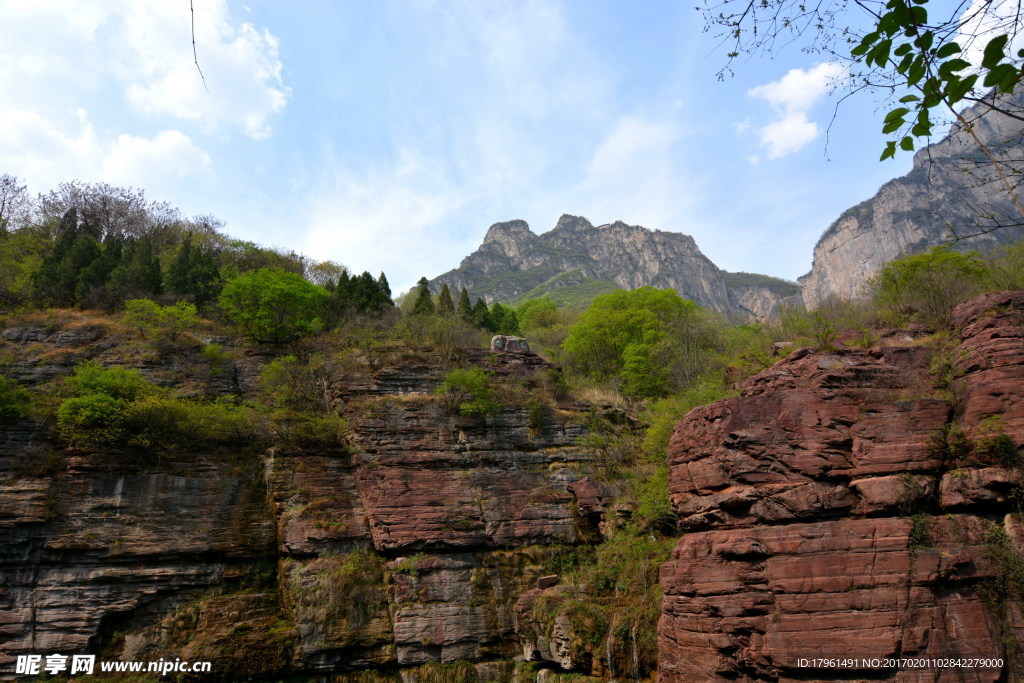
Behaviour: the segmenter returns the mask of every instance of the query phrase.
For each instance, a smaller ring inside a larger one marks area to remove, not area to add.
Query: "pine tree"
[[[194,266],[192,240],[192,236],[190,232],[185,238],[168,271],[167,284],[168,291],[174,294],[185,295],[190,293],[191,277],[192,270]]]
[[[455,305],[450,292],[448,284],[446,282],[443,286],[437,298],[437,313],[443,316],[453,316],[455,312]]]
[[[391,289],[385,275],[382,271],[377,280],[379,299],[378,310],[383,310],[394,306]]]
[[[497,334],[508,335],[519,335],[519,328],[518,319],[513,309],[505,306],[496,301],[490,308],[491,330]]]
[[[460,318],[468,323],[472,321],[473,312],[468,293],[465,287],[462,287],[460,293],[457,311]]]
[[[78,235],[78,212],[73,207],[64,213],[57,230],[57,235],[54,246],[41,263],[38,271],[34,277],[34,285],[36,296],[42,303],[53,305],[67,305],[57,301],[63,298],[66,293],[61,292],[60,281],[60,274],[61,264],[73,245]]]
[[[491,330],[491,317],[486,303],[480,298],[478,298],[472,310],[472,323],[479,328],[486,330]]]
[[[417,283],[416,296],[417,297],[413,307],[412,313],[416,315],[433,315],[435,312],[435,307],[431,296],[427,279],[422,276]]]

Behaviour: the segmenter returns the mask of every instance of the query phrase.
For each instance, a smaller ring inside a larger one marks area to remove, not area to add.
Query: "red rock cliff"
[[[746,381],[739,396],[692,411],[677,426],[669,449],[671,498],[683,535],[662,571],[663,610],[659,626],[659,670],[662,681],[727,680],[760,681],[792,680],[1021,681],[1024,622],[1020,601],[1024,575],[1020,452],[1024,439],[1024,292],[1003,292],[975,298],[957,308],[955,347],[944,354],[916,344],[824,353],[801,350]],[[890,659],[976,658],[1002,660],[998,667],[969,662],[944,669],[927,660],[893,665]],[[938,399],[931,380],[947,359],[948,397]]]

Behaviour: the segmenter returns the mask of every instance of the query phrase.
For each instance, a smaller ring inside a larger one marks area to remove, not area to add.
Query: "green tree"
[[[490,309],[490,330],[496,334],[511,335],[519,335],[519,322],[515,312],[512,308],[505,306],[498,302],[494,302]]]
[[[482,298],[478,298],[472,310],[472,324],[479,328],[490,331],[492,328],[492,323],[489,308]]]
[[[919,321],[937,330],[948,326],[955,306],[978,292],[988,273],[988,267],[976,252],[960,253],[941,245],[922,253],[895,259],[887,264],[878,275],[869,282],[875,304],[890,315],[899,323]]]
[[[500,412],[501,406],[494,397],[494,391],[487,374],[481,368],[476,367],[468,369],[453,369],[447,373],[444,380],[435,392],[443,395],[445,404],[450,412],[456,412],[468,416],[494,415]]]
[[[528,334],[530,330],[552,326],[558,322],[557,304],[548,297],[542,297],[536,299],[532,299],[519,306],[516,310],[521,330]]]
[[[28,392],[20,385],[0,374],[0,424],[8,424],[16,422],[28,415],[30,399]]]
[[[669,369],[656,361],[653,354],[673,323],[698,311],[697,304],[679,297],[674,290],[646,287],[630,291],[620,290],[597,297],[572,329],[563,345],[569,364],[578,372],[599,381],[617,382],[628,393],[639,396],[661,396],[672,386]]]
[[[463,321],[470,322],[472,321],[473,311],[467,290],[463,286],[460,291],[459,299],[457,308],[457,312],[459,316]]]
[[[264,268],[242,274],[228,281],[222,290],[219,301],[220,306],[230,320],[242,326],[251,339],[279,344],[300,335],[312,333],[322,327],[329,298],[328,292],[294,273]]]
[[[449,286],[446,282],[437,296],[436,309],[437,313],[443,316],[451,316],[455,314],[455,304],[452,298]]]
[[[134,299],[126,302],[123,318],[125,324],[137,328],[143,337],[149,336],[166,335],[173,342],[182,332],[192,328],[198,324],[198,315],[195,305],[182,301],[173,305],[161,306],[149,299]]]
[[[414,292],[416,299],[412,311],[413,315],[433,315],[435,312],[435,307],[431,295],[428,282],[425,277],[421,277],[417,283],[417,287]]]

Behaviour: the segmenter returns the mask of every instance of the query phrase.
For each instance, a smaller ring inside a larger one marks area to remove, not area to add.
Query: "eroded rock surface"
[[[945,355],[955,367],[950,396],[943,398],[924,379],[932,359],[917,346],[823,353],[800,350],[745,382],[740,395],[690,412],[677,426],[670,446],[670,494],[680,526],[687,531],[662,569],[663,611],[659,627],[659,673],[665,681],[718,680],[750,681],[859,679],[913,681],[1000,681],[1020,676],[1024,625],[1022,608],[1021,450],[1024,445],[1024,291],[981,296],[958,307],[959,344]],[[898,658],[998,658],[1000,667],[875,666],[868,660]],[[829,659],[851,659],[844,665],[828,664]]]
[[[380,357],[352,353],[332,388],[350,431],[346,448],[195,453],[173,456],[138,453],[91,454],[61,450],[50,425],[26,420],[0,429],[0,672],[10,671],[17,655],[93,652],[108,660],[175,658],[212,661],[216,677],[342,674],[371,668],[387,670],[378,680],[445,680],[450,674],[509,681],[521,647],[516,630],[516,600],[551,572],[549,546],[593,541],[603,516],[588,497],[581,507],[571,487],[597,470],[595,451],[579,446],[589,407],[549,403],[527,411],[526,396],[537,396],[551,366],[535,356],[508,357],[475,350],[460,356],[397,347],[378,350]],[[117,357],[120,332],[98,327],[63,331],[32,327],[7,328],[0,342],[16,350],[15,376],[31,387],[69,373],[83,358],[107,362]],[[151,380],[206,395],[251,394],[271,354],[238,350],[222,368],[143,360],[137,366]],[[434,391],[454,363],[483,366],[505,387],[500,415],[466,418],[454,413]]]

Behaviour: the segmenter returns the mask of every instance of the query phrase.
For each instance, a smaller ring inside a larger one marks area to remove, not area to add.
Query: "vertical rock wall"
[[[817,354],[803,349],[746,381],[741,395],[692,411],[677,426],[670,447],[670,493],[683,535],[662,571],[663,611],[659,627],[659,670],[662,680],[812,680],[989,681],[1016,680],[1023,674],[1024,584],[1021,451],[1024,439],[1024,292],[1003,293],[973,299],[957,309],[958,344],[939,356],[918,344]],[[945,360],[953,377],[947,395],[935,391],[928,369],[940,369]],[[934,658],[996,660],[938,666]]]
[[[0,676],[12,671],[17,655],[92,652],[107,660],[210,659],[215,679],[382,670],[381,678],[460,675],[508,681],[520,650],[514,605],[547,571],[551,547],[593,541],[594,521],[581,515],[569,486],[595,471],[595,452],[576,445],[588,414],[569,404],[557,405],[542,389],[549,366],[535,356],[511,358],[473,351],[469,363],[486,367],[507,389],[500,415],[474,418],[452,415],[434,392],[451,360],[436,353],[394,349],[373,366],[352,364],[334,389],[352,432],[346,449],[217,452],[158,457],[139,453],[77,454],[58,450],[48,426],[28,420],[0,429]],[[5,330],[4,350],[21,359],[14,370],[23,383],[40,384],[69,371],[83,358],[105,358],[122,340],[100,333],[68,342],[66,360],[52,374],[44,361],[59,330]],[[264,358],[249,355],[237,361],[225,390],[252,388]],[[187,386],[188,365],[151,362],[141,368],[150,378]],[[528,411],[525,400],[533,395],[546,402]]]

